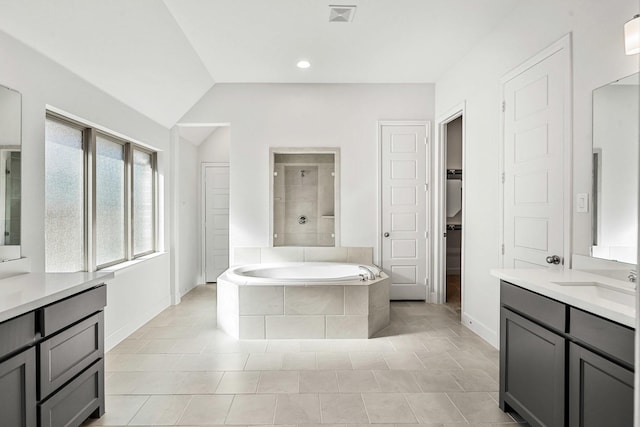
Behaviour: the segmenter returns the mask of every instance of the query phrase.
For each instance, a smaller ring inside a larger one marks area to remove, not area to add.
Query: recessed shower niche
[[[339,154],[337,149],[271,149],[272,175],[272,246],[325,246],[332,247],[338,245],[337,231],[338,183],[338,165]]]

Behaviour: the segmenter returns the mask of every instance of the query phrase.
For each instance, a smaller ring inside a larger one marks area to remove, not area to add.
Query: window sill
[[[112,272],[116,273],[129,268],[137,265],[145,261],[153,259],[167,254],[167,252],[156,252],[128,261],[124,262],[100,269],[97,271],[104,272]]]

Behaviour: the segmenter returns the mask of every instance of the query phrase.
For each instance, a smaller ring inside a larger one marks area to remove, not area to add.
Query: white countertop
[[[489,272],[494,276],[513,284],[586,311],[630,327],[635,328],[636,309],[635,304],[636,296],[631,283],[577,270],[509,269],[493,269]],[[597,296],[594,292],[593,287],[584,286],[560,285],[553,282],[562,282],[585,283],[594,282],[602,284],[611,289],[622,290],[616,293],[617,302]]]
[[[0,322],[7,320],[83,291],[102,283],[114,277],[114,273],[93,272],[95,273],[79,272],[77,273],[27,273],[0,280]]]

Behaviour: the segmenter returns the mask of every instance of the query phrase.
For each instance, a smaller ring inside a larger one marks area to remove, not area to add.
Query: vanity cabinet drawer
[[[572,337],[587,344],[587,346],[600,351],[609,355],[630,367],[634,365],[634,330],[613,322],[575,308],[571,306],[570,311],[570,321],[569,332]]]
[[[103,360],[101,359],[90,367],[62,389],[45,401],[39,404],[39,427],[79,426],[88,417],[93,414],[100,415],[104,412],[104,395],[102,391],[104,382],[104,371]]]
[[[104,325],[104,312],[100,312],[44,341],[39,346],[40,385],[39,394],[40,399],[44,398],[71,379],[80,372],[104,355]]]
[[[35,324],[35,313],[31,312],[0,323],[0,359],[15,351],[33,344],[38,337]]]
[[[561,332],[566,332],[566,306],[562,303],[503,281],[501,281],[500,297],[501,305],[508,307],[513,310],[542,324]]]
[[[106,304],[106,286],[102,285],[88,290],[42,308],[42,334],[46,337],[92,314],[102,310]]]

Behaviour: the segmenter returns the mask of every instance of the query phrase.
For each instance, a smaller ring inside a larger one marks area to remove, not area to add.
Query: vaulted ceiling
[[[0,0],[0,29],[65,67],[74,73],[166,127],[172,127],[215,83],[230,82],[328,83],[433,83],[523,0],[174,0]],[[329,23],[329,4],[358,5],[352,23]],[[299,59],[308,59],[313,66],[305,71],[294,66]]]

